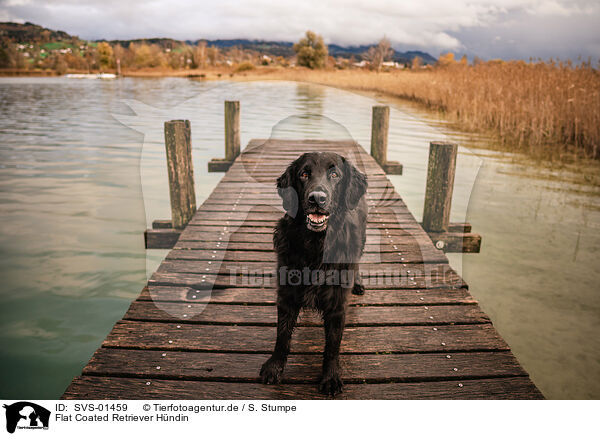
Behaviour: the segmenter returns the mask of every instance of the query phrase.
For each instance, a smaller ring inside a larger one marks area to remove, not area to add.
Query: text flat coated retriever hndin
[[[274,247],[278,259],[277,338],[273,354],[263,365],[260,372],[263,383],[273,384],[280,382],[289,351],[291,338],[301,308],[315,309],[322,315],[325,331],[325,345],[319,390],[326,395],[335,395],[343,390],[340,375],[339,354],[345,320],[348,293],[363,294],[364,289],[360,281],[358,264],[365,245],[368,208],[365,197],[368,179],[343,157],[335,153],[323,152],[305,153],[289,165],[285,172],[277,180],[278,193],[282,198],[286,214],[279,221],[274,232]]]

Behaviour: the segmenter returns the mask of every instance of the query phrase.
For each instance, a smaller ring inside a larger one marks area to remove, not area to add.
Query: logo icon
[[[31,402],[22,401],[14,403],[11,405],[2,405],[6,410],[6,428],[9,433],[14,433],[16,428],[23,429],[48,429],[50,416],[50,411],[43,407]]]

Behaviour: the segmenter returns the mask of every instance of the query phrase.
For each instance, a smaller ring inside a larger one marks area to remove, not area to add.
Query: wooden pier
[[[154,245],[174,246],[139,296],[63,395],[63,399],[323,399],[317,390],[324,340],[322,321],[315,313],[303,312],[292,340],[292,348],[281,385],[264,385],[259,382],[258,371],[273,349],[276,331],[276,262],[272,247],[272,232],[276,221],[284,214],[274,181],[294,158],[307,151],[334,151],[345,156],[367,175],[369,212],[367,244],[360,268],[367,292],[362,296],[352,295],[341,350],[342,376],[346,386],[339,399],[538,399],[543,397],[470,294],[466,284],[450,267],[446,257],[412,215],[376,161],[358,143],[343,141],[252,140],[230,165],[222,180],[180,232],[159,221],[146,237]],[[451,225],[449,231],[470,232],[464,225]]]

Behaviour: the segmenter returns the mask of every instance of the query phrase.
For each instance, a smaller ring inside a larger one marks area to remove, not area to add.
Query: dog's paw
[[[319,391],[323,394],[334,397],[338,394],[342,392],[343,388],[343,383],[337,371],[336,372],[323,376],[320,382],[319,387]]]
[[[365,291],[365,289],[363,285],[359,283],[355,283],[353,289],[352,288],[352,293],[355,295],[364,295]]]
[[[260,375],[262,383],[267,384],[279,384],[281,380],[284,367],[284,362],[280,360],[276,360],[270,357],[262,366],[260,371]]]

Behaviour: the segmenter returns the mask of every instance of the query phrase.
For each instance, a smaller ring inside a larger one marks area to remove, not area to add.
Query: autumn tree
[[[297,55],[297,61],[298,65],[307,67],[313,69],[318,68],[322,68],[325,66],[328,55],[328,51],[322,37],[311,31],[307,31],[305,37],[301,39],[298,43],[294,44],[293,48]]]
[[[122,67],[123,67],[129,64],[128,60],[128,50],[127,50],[120,45],[119,46],[118,44],[113,47],[113,51],[115,62],[120,62],[121,66]]]
[[[211,66],[216,66],[219,60],[220,55],[220,51],[218,47],[213,46],[209,46],[207,49],[207,58]]]
[[[167,54],[167,62],[169,66],[170,67],[175,70],[181,69],[181,68],[185,67],[185,58],[184,53],[173,50]]]
[[[243,61],[245,56],[243,52],[239,47],[235,46],[234,46],[229,49],[229,50],[227,54],[228,58],[234,63],[239,63]]]
[[[439,56],[436,66],[445,67],[450,66],[456,64],[455,58],[453,53],[449,52],[445,54]]]
[[[154,67],[162,67],[166,66],[167,62],[160,47],[154,44],[150,45],[143,43],[139,45],[130,44],[130,49],[133,53],[133,57],[134,65],[139,68]]]
[[[66,73],[68,69],[68,65],[63,55],[58,54],[54,54],[49,57],[49,61],[52,69],[58,73],[60,75],[62,75]]]
[[[412,60],[411,64],[411,68],[414,70],[417,70],[421,68],[423,64],[423,61],[421,57],[417,56],[415,56]]]
[[[97,46],[98,57],[101,68],[110,68],[114,66],[114,57],[113,48],[106,42],[100,42]]]
[[[89,73],[90,72],[98,68],[99,66],[98,52],[95,50],[90,49],[85,52],[84,56],[85,62]]]
[[[206,41],[200,41],[197,45],[192,51],[192,68],[203,68],[206,66],[207,54],[207,45]]]
[[[377,70],[379,72],[381,69],[383,62],[389,59],[393,56],[394,51],[391,46],[391,42],[385,37],[379,41],[379,43],[375,46],[370,47],[368,51],[363,54],[363,58],[369,62],[370,62],[372,68]]]
[[[9,41],[2,41],[0,44],[0,68],[20,68],[20,59],[22,56],[16,49],[14,45]]]

